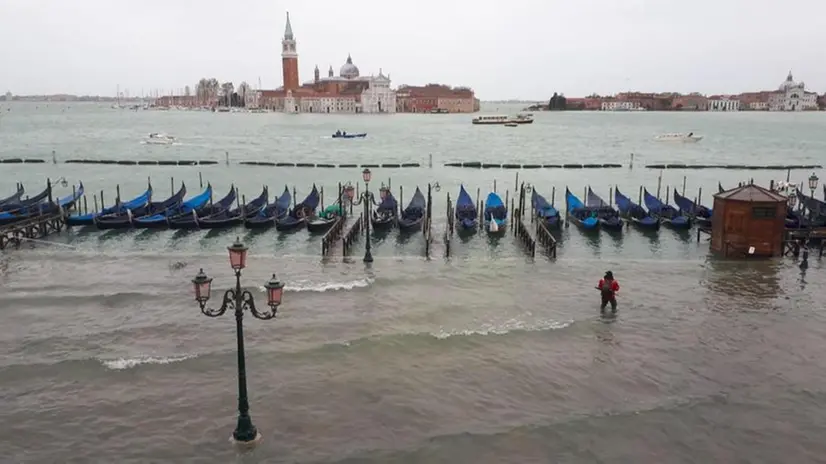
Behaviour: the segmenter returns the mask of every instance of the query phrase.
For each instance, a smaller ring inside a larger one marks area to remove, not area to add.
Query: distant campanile
[[[286,23],[284,35],[282,41],[282,62],[283,84],[284,90],[293,90],[299,88],[298,63],[298,55],[296,49],[296,42],[293,33],[289,16],[289,12],[286,13]]]

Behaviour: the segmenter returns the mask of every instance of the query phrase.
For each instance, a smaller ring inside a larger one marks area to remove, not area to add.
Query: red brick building
[[[403,85],[398,88],[396,94],[396,112],[422,113],[440,111],[451,113],[470,113],[479,111],[479,102],[476,98],[472,89],[465,87],[450,87],[446,85],[434,84],[429,84],[425,86],[415,86]]]

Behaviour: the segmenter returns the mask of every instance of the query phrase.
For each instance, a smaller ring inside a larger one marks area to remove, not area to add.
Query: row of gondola
[[[82,182],[74,189],[72,194],[61,198],[53,199],[51,182],[47,182],[47,186],[43,191],[32,197],[23,198],[25,190],[22,184],[18,184],[14,194],[0,200],[0,226],[12,224],[43,216],[49,216],[60,213],[73,207],[84,194],[84,188]]]

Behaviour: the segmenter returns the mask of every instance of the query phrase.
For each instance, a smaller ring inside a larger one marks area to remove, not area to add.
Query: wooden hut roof
[[[787,202],[787,197],[757,185],[753,184],[747,184],[742,186],[715,194],[714,197],[729,201],[753,202],[772,203]]]

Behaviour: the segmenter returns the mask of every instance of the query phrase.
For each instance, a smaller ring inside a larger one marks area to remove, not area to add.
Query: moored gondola
[[[72,226],[82,226],[93,225],[95,217],[123,213],[128,209],[133,209],[145,206],[151,200],[152,192],[152,187],[150,182],[146,191],[137,197],[127,202],[121,202],[117,197],[115,205],[105,208],[101,211],[96,213],[76,214],[72,214],[67,217],[67,225]]]
[[[639,228],[651,230],[657,230],[660,226],[660,220],[650,214],[641,206],[632,201],[615,188],[614,193],[615,202],[620,213],[624,218]]]
[[[257,229],[267,228],[275,225],[276,221],[286,218],[289,213],[289,208],[292,201],[292,196],[287,185],[280,196],[276,198],[275,202],[266,206],[256,214],[248,217],[243,221],[246,228]]]
[[[168,227],[168,218],[189,215],[197,215],[198,210],[206,206],[209,202],[212,195],[212,188],[209,183],[203,192],[188,200],[183,201],[180,205],[160,211],[155,214],[138,217],[133,219],[133,226],[137,228],[163,228]]]
[[[460,191],[457,197],[455,207],[455,217],[458,227],[457,232],[462,232],[473,233],[477,231],[478,225],[478,211],[475,203],[468,193],[465,190],[463,185],[460,186]]]
[[[492,191],[487,197],[484,205],[483,214],[486,231],[491,234],[502,233],[506,230],[507,222],[507,209],[499,195]]]
[[[52,193],[52,187],[50,182],[47,182],[47,187],[40,193],[33,197],[20,200],[18,196],[18,201],[14,202],[8,202],[0,205],[0,212],[15,212],[18,214],[25,214],[27,209],[31,207],[37,207],[38,204],[47,202]]]
[[[560,215],[559,211],[541,195],[537,193],[536,189],[533,189],[531,199],[531,203],[534,210],[535,214],[544,225],[549,229],[558,229],[563,222]]]
[[[595,212],[589,209],[566,187],[566,204],[567,218],[569,222],[573,222],[582,228],[588,230],[593,230],[598,229],[599,223]]]
[[[644,202],[651,215],[657,218],[666,225],[670,226],[677,229],[687,229],[691,227],[691,219],[687,216],[681,213],[674,207],[666,203],[661,201],[647,191],[647,189],[643,189],[643,196]]]
[[[312,217],[320,201],[319,191],[314,183],[311,193],[300,203],[293,208],[288,215],[280,219],[275,219],[275,226],[277,230],[282,231],[296,230],[304,226],[308,217]]]
[[[266,185],[258,197],[242,206],[231,210],[227,209],[205,217],[197,219],[197,224],[199,228],[206,229],[213,229],[226,228],[243,224],[245,220],[252,218],[260,214],[267,203],[269,194]]]
[[[167,223],[170,228],[175,229],[195,229],[199,228],[199,220],[206,217],[228,211],[237,200],[237,190],[233,184],[230,188],[230,191],[221,199],[217,202],[213,203],[209,203],[199,208],[192,209],[187,212],[182,212],[172,215],[167,216]]]
[[[678,208],[679,208],[680,214],[687,216],[695,222],[698,226],[707,227],[711,225],[713,212],[711,208],[706,207],[694,201],[679,194],[675,188],[674,190],[674,201]]]
[[[402,211],[401,216],[398,220],[398,226],[401,231],[410,231],[421,230],[422,225],[425,215],[427,205],[426,204],[426,199],[418,187],[406,208]]]
[[[595,212],[601,227],[604,229],[616,231],[621,231],[624,224],[617,210],[607,203],[600,197],[594,193],[590,187],[588,186],[586,198],[586,208],[590,209]]]
[[[338,202],[327,207],[318,215],[307,219],[306,223],[308,231],[312,233],[323,233],[331,228],[338,218],[345,216],[347,210]]]
[[[19,203],[21,198],[25,191],[25,190],[22,184],[18,183],[16,192],[12,195],[6,198],[0,199],[0,206],[11,203]]]
[[[95,216],[93,220],[97,228],[102,230],[115,229],[123,229],[133,227],[133,219],[139,217],[150,216],[180,206],[186,193],[186,188],[183,182],[178,192],[162,202],[150,202],[142,206],[131,209],[127,209],[122,212],[100,216]]]
[[[384,189],[382,192],[383,197],[382,200],[376,209],[372,212],[371,219],[371,223],[374,230],[385,230],[390,229],[395,226],[398,218],[398,202],[388,189]]]
[[[38,202],[19,209],[1,212],[0,215],[0,225],[10,224],[40,216],[61,213],[68,209],[71,209],[75,204],[84,194],[84,189],[82,181],[71,195],[60,198],[52,202]],[[51,187],[49,187],[49,195],[51,192]]]

